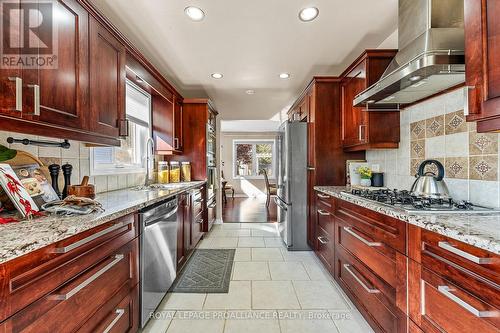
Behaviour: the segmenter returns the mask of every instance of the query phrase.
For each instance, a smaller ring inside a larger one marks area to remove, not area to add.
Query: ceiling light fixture
[[[319,9],[315,7],[306,7],[308,8],[303,8],[299,13],[299,19],[304,22],[309,22],[317,18],[319,14]]]
[[[290,74],[288,73],[282,73],[278,76],[282,79],[286,79],[290,78]]]
[[[204,19],[205,15],[205,13],[200,8],[192,6],[189,6],[185,8],[184,11],[187,16],[194,21],[200,21]]]
[[[249,89],[251,90],[246,90],[246,94],[251,95],[255,94],[255,90],[253,90]]]
[[[223,74],[219,73],[212,73],[211,76],[212,78],[217,79],[221,79],[223,76]]]

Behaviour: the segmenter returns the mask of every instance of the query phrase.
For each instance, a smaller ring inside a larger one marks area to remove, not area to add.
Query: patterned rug
[[[235,253],[235,249],[196,249],[174,282],[170,290],[171,292],[184,293],[227,293],[229,289],[229,284]]]

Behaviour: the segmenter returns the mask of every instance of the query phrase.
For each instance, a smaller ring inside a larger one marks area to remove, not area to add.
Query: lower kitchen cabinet
[[[22,332],[90,332],[110,330],[107,332],[134,332],[138,329],[139,313],[138,303],[139,263],[139,248],[135,215],[129,215],[43,248],[8,262],[0,267],[1,287],[0,321],[4,321],[0,327],[1,333]]]

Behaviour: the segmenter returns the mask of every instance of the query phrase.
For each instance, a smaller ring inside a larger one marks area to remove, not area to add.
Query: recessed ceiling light
[[[251,95],[255,94],[255,90],[253,90],[249,89],[251,90],[246,90],[246,94]]]
[[[306,7],[308,8],[303,8],[299,13],[299,18],[301,21],[308,22],[313,20],[316,19],[319,14],[319,9],[315,7]]]
[[[205,13],[200,8],[192,6],[188,6],[190,7],[186,7],[184,11],[186,15],[194,21],[201,21],[205,17]]]
[[[221,79],[223,76],[223,74],[219,73],[212,73],[211,76],[212,78],[217,79]]]
[[[286,79],[290,78],[290,74],[288,73],[282,73],[278,76],[282,79]]]

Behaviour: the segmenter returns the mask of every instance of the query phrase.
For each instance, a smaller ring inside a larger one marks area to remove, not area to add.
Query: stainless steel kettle
[[[435,199],[450,199],[449,191],[444,181],[444,173],[445,173],[443,165],[439,161],[435,160],[424,160],[420,165],[416,176],[417,178],[413,184],[411,190],[411,194],[419,197]],[[430,171],[425,172],[425,167],[431,164],[435,164],[438,170],[438,175]]]

